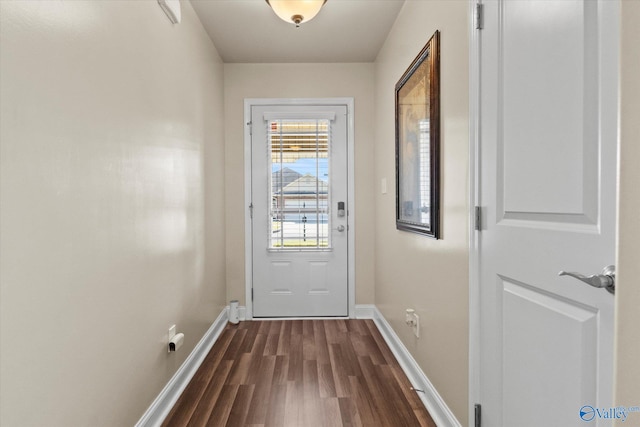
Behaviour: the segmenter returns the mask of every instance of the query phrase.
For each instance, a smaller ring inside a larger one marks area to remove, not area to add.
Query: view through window
[[[271,217],[269,233],[269,248],[274,249],[314,249],[330,247],[329,220],[329,165],[330,125],[329,120],[268,120],[268,137],[271,167],[270,189],[271,193]]]
[[[419,122],[420,137],[419,138],[420,167],[419,171],[420,213],[420,222],[429,227],[431,226],[431,217],[430,213],[431,199],[431,177],[430,160],[431,156],[430,135],[430,123],[428,119],[424,119]]]

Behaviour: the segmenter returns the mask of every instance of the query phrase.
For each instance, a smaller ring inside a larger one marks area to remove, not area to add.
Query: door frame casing
[[[253,302],[251,297],[253,285],[253,260],[252,241],[253,233],[250,206],[252,202],[252,155],[251,112],[252,106],[302,106],[343,105],[347,107],[347,194],[348,198],[347,209],[347,245],[348,317],[355,319],[355,182],[354,166],[355,162],[354,156],[355,152],[354,141],[354,97],[342,97],[338,98],[244,98],[244,196],[245,228],[245,305],[246,309],[245,320],[253,320]]]
[[[479,127],[480,119],[480,29],[476,29],[476,5],[483,3],[478,0],[469,0],[468,4],[469,10],[468,16],[469,34],[469,158],[469,206],[468,219],[469,241],[469,342],[468,415],[468,425],[475,425],[474,405],[480,402],[480,292],[479,267],[479,233],[476,229],[476,223],[475,206],[481,206],[479,187],[480,180],[478,175],[480,171],[479,158],[480,131]]]

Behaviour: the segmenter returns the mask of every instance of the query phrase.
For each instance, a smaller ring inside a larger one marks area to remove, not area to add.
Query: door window
[[[326,119],[284,120],[267,120],[268,132],[269,157],[271,176],[268,184],[270,189],[271,203],[268,236],[268,249],[273,250],[281,250],[326,249],[330,248],[329,217],[330,195],[329,175],[330,121]]]

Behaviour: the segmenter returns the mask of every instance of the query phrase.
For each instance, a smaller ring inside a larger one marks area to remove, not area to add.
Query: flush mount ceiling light
[[[279,17],[284,21],[294,23],[298,28],[301,23],[311,21],[318,13],[327,0],[265,0],[277,15]]]

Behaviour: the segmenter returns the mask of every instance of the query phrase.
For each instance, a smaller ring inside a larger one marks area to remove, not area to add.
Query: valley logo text
[[[624,423],[631,412],[640,412],[640,406],[628,407],[623,407],[623,406],[607,408],[595,408],[589,405],[585,405],[580,408],[579,415],[582,420],[588,422],[592,421],[597,418],[600,419],[618,419]]]

